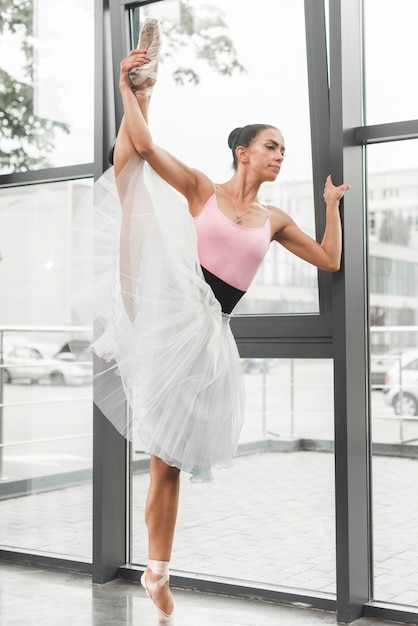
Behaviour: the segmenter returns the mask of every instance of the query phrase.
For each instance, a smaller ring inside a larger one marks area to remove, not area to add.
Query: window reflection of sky
[[[418,82],[416,78],[416,60],[418,56],[418,40],[416,30],[418,19],[418,4],[416,0],[399,0],[395,3],[391,0],[364,0],[365,14],[365,70],[366,86],[367,124],[377,124],[417,118],[418,98]]]
[[[78,0],[65,4],[51,0],[38,0],[34,17],[34,38],[29,43],[33,42],[34,66],[34,113],[40,117],[68,124],[70,129],[69,135],[57,129],[54,142],[55,149],[50,156],[51,164],[56,167],[93,161],[94,89],[94,43],[93,0]],[[21,50],[23,30],[19,29],[14,34],[7,33],[1,34],[0,43],[1,68],[8,72],[15,80],[28,83],[29,79],[23,70],[26,60]]]
[[[199,86],[175,87],[169,73],[172,65],[162,63],[159,80],[151,106],[150,119],[154,135],[158,142],[187,162],[203,170],[215,179],[222,180],[230,174],[231,156],[227,144],[228,134],[234,127],[256,122],[270,123],[279,127],[284,134],[287,147],[287,159],[279,178],[303,180],[311,177],[310,143],[304,15],[302,0],[291,2],[260,0],[257,13],[243,9],[242,2],[235,0],[226,0],[220,5],[237,52],[238,59],[248,72],[223,78],[201,62],[196,62],[189,55],[189,62],[197,67],[202,79]],[[150,16],[164,15],[163,4],[147,7]]]

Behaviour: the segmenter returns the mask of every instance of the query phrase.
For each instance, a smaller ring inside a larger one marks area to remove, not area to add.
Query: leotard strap
[[[201,265],[212,274],[233,287],[244,292],[248,289],[257,271],[269,248],[271,236],[271,227],[268,209],[266,222],[263,226],[249,228],[234,223],[219,209],[215,189],[199,214],[194,219],[198,240],[198,252]]]

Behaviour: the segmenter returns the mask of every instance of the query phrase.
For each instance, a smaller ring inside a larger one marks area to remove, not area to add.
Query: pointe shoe
[[[135,92],[139,92],[143,95],[150,95],[157,78],[157,74],[159,59],[159,55],[161,43],[159,24],[157,19],[146,18],[140,33],[137,49],[146,50],[151,61],[139,67],[132,68],[128,73],[131,83],[135,89]]]
[[[168,563],[160,561],[149,561],[148,566],[152,572],[161,576],[159,580],[152,582],[147,580],[146,571],[142,574],[140,581],[148,596],[153,603],[157,616],[157,622],[158,626],[174,626],[175,623],[174,618],[174,605],[172,611],[169,615],[162,611],[156,604],[152,596],[152,592],[154,592],[166,584],[169,579]]]

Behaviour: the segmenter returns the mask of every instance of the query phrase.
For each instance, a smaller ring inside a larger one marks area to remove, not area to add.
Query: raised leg
[[[150,62],[138,67],[133,68],[129,72],[132,90],[137,100],[142,117],[138,119],[139,123],[145,122],[145,126],[148,121],[148,112],[149,102],[153,87],[156,81],[159,59],[160,44],[161,45],[158,20],[146,20],[146,22],[141,30],[138,48],[142,50],[147,51]],[[133,141],[131,140],[124,117],[121,124],[115,144],[113,145],[109,155],[109,162],[115,166],[115,174],[117,177],[129,159],[136,152]]]

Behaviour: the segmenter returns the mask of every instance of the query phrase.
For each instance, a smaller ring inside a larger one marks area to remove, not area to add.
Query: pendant
[[[237,223],[238,225],[242,225],[243,222],[242,221],[241,217],[238,216],[237,219]]]

